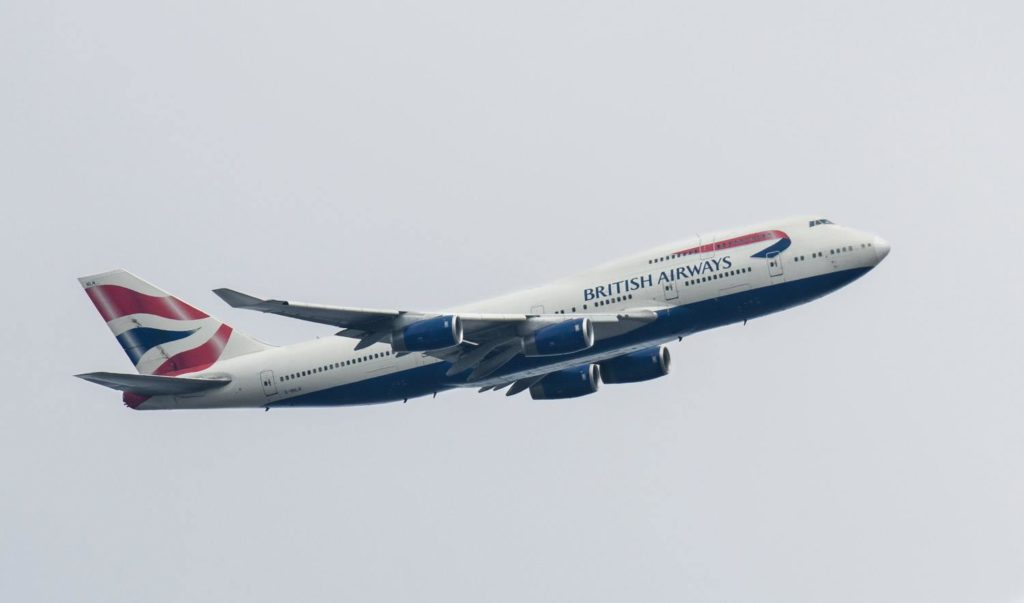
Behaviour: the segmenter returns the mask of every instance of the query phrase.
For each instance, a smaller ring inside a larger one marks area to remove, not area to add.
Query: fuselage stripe
[[[744,235],[710,243],[674,252],[677,255],[691,255],[699,253],[709,253],[753,244],[771,240],[783,239],[788,240],[789,238],[787,234],[780,230],[768,230],[755,233]]]

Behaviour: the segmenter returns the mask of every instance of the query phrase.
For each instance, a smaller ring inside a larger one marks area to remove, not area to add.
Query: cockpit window
[[[834,223],[827,219],[816,219],[809,222],[809,227],[812,227],[823,224],[832,224]]]

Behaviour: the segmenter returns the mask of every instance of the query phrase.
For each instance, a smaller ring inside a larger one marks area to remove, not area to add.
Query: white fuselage
[[[705,234],[649,250],[540,287],[525,290],[451,309],[445,313],[604,314],[640,309],[657,311],[659,318],[646,328],[610,339],[584,352],[522,361],[479,381],[446,377],[441,366],[445,361],[423,353],[395,354],[389,344],[381,343],[356,351],[357,340],[332,336],[224,360],[191,377],[230,377],[231,384],[220,389],[184,396],[156,396],[146,401],[140,408],[198,408],[354,404],[399,400],[457,387],[499,385],[565,368],[601,361],[629,352],[663,344],[693,332],[752,318],[804,303],[845,285],[877,265],[889,251],[888,243],[873,235],[829,223],[814,224],[814,217],[805,217]],[[757,257],[758,252],[775,248],[767,256]]]

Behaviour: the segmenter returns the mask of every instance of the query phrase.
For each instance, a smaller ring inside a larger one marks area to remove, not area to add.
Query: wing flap
[[[539,375],[518,380],[512,386],[505,394],[507,396],[513,396],[526,390],[547,376],[546,374]]]

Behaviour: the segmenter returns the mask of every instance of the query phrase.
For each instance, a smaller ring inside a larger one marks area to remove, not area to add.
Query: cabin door
[[[774,251],[766,254],[766,259],[768,267],[769,275],[774,278],[783,276],[783,265],[778,251]]]
[[[273,371],[269,370],[260,372],[260,377],[263,389],[266,396],[271,396],[277,394],[277,390]]]

